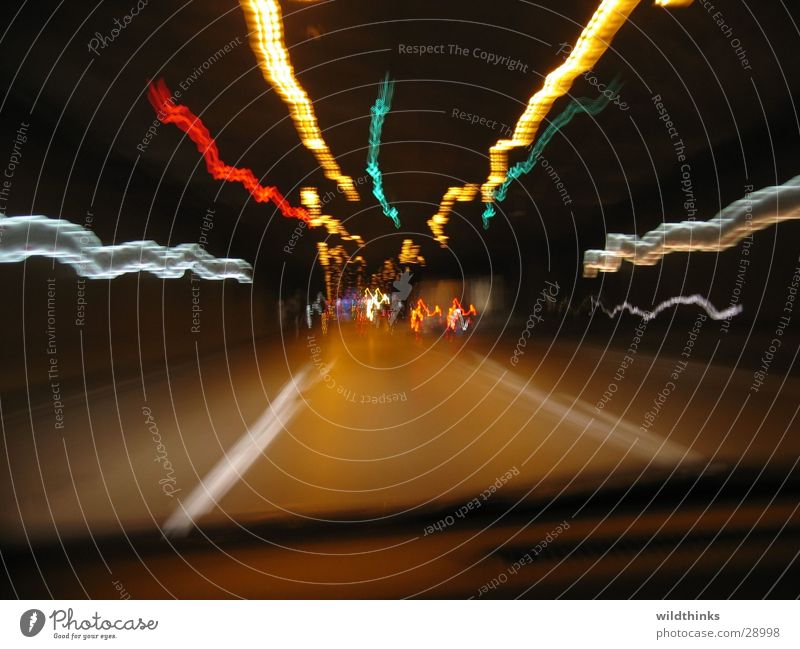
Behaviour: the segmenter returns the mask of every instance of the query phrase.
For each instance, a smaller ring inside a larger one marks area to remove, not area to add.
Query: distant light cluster
[[[470,304],[469,309],[465,309],[458,298],[453,298],[452,304],[448,308],[448,312],[446,318],[446,331],[455,333],[457,330],[466,331],[471,323],[471,316],[477,316],[477,311],[474,305]]]
[[[442,311],[437,304],[432,311],[422,298],[418,298],[416,306],[410,311],[410,316],[409,320],[411,329],[418,335],[422,332],[425,320],[429,318],[438,317],[440,320],[442,316]]]
[[[379,288],[375,288],[373,292],[367,287],[364,294],[365,300],[365,309],[366,317],[370,322],[374,322],[377,315],[382,305],[386,305],[390,304],[390,300],[389,296],[383,293]]]

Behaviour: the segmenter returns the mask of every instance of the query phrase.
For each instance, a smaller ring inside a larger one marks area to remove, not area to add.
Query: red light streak
[[[160,121],[165,124],[172,123],[184,132],[195,144],[205,161],[207,170],[212,177],[218,180],[241,183],[258,203],[272,202],[286,218],[297,218],[307,222],[310,218],[307,210],[301,207],[293,207],[275,186],[262,186],[249,168],[239,168],[227,165],[221,160],[217,145],[202,121],[185,106],[174,102],[169,89],[162,78],[155,83],[151,83],[148,89],[148,99],[155,110]]]

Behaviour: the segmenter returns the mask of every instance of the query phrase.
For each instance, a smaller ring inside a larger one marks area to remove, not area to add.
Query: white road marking
[[[190,531],[195,521],[208,512],[242,477],[295,415],[302,405],[299,393],[320,380],[321,375],[318,371],[307,381],[310,367],[306,367],[286,383],[261,416],[223,456],[186,498],[180,500],[178,508],[169,516],[162,526],[162,530],[169,536],[177,536],[184,535]]]
[[[525,385],[525,381],[495,361],[476,355],[488,373],[502,378],[500,385],[515,393],[526,397],[552,416],[569,421],[581,429],[586,429],[586,433],[596,438],[608,441],[626,449],[633,447],[633,451],[648,458],[655,458],[672,463],[698,460],[700,455],[684,446],[650,432],[645,433],[632,424],[621,418],[615,418],[606,413],[599,412],[595,413],[591,405],[579,399],[567,398],[574,403],[565,404],[554,395],[549,395],[530,384]],[[603,423],[612,429],[608,436],[608,429],[598,430]]]

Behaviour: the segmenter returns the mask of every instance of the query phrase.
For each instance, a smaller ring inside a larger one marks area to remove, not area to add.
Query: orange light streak
[[[412,330],[416,333],[420,333],[425,319],[426,318],[438,316],[442,317],[442,311],[438,305],[431,311],[422,298],[418,298],[416,307],[410,311],[410,325]]]

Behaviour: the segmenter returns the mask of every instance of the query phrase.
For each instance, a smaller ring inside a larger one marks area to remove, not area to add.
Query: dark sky
[[[667,11],[642,2],[593,72],[604,83],[618,76],[627,110],[611,105],[597,117],[578,116],[543,152],[564,183],[572,202],[567,207],[541,167],[514,185],[488,233],[480,227],[480,203],[460,204],[448,228],[452,251],[443,251],[431,242],[426,224],[448,185],[485,180],[488,149],[502,131],[452,117],[454,109],[512,125],[546,73],[561,61],[559,42],[573,42],[597,5],[593,2],[500,2],[336,0],[316,3],[283,2],[287,42],[298,77],[313,101],[320,125],[344,172],[356,178],[364,174],[370,106],[387,71],[396,81],[393,110],[387,118],[380,158],[388,197],[400,210],[403,228],[396,232],[363,185],[361,203],[333,200],[329,210],[370,243],[364,253],[372,269],[397,251],[406,232],[422,244],[431,275],[496,272],[562,276],[588,294],[599,289],[626,294],[633,281],[645,293],[665,284],[667,296],[688,285],[704,292],[717,271],[736,264],[736,255],[676,255],[661,267],[630,270],[595,280],[578,279],[583,249],[602,247],[606,231],[641,234],[661,222],[686,219],[675,150],[651,98],[660,95],[686,147],[698,219],[708,219],[745,189],[783,182],[799,173],[795,161],[800,131],[794,99],[798,88],[796,8],[793,3],[720,2],[722,15],[708,3]],[[93,211],[95,232],[106,242],[150,237],[164,244],[198,240],[204,210],[215,204],[215,231],[207,247],[213,254],[245,257],[269,276],[284,262],[299,275],[308,274],[318,233],[307,234],[291,257],[281,252],[295,225],[264,205],[254,205],[242,187],[210,179],[194,146],[174,126],[163,126],[142,153],[137,150],[155,116],[144,95],[148,80],[163,77],[174,89],[221,47],[238,38],[240,43],[193,82],[181,99],[205,121],[227,163],[251,167],[265,184],[276,184],[297,204],[300,185],[315,184],[322,194],[335,189],[300,143],[284,104],[263,79],[249,45],[244,17],[236,1],[151,2],[96,56],[86,47],[97,32],[107,37],[134,3],[27,2],[17,9],[10,3],[0,59],[2,87],[0,159],[9,153],[21,122],[31,126],[8,204],[8,214],[42,213],[82,222],[88,209]],[[768,268],[790,267],[797,258],[791,240],[798,226],[789,222],[757,236]],[[408,45],[443,45],[446,53],[417,56],[400,52]],[[480,51],[519,60],[513,71],[480,59]],[[581,78],[569,96],[594,98],[598,91]],[[451,53],[450,44],[465,49],[466,55]],[[566,105],[566,98],[557,104],[551,118]]]

